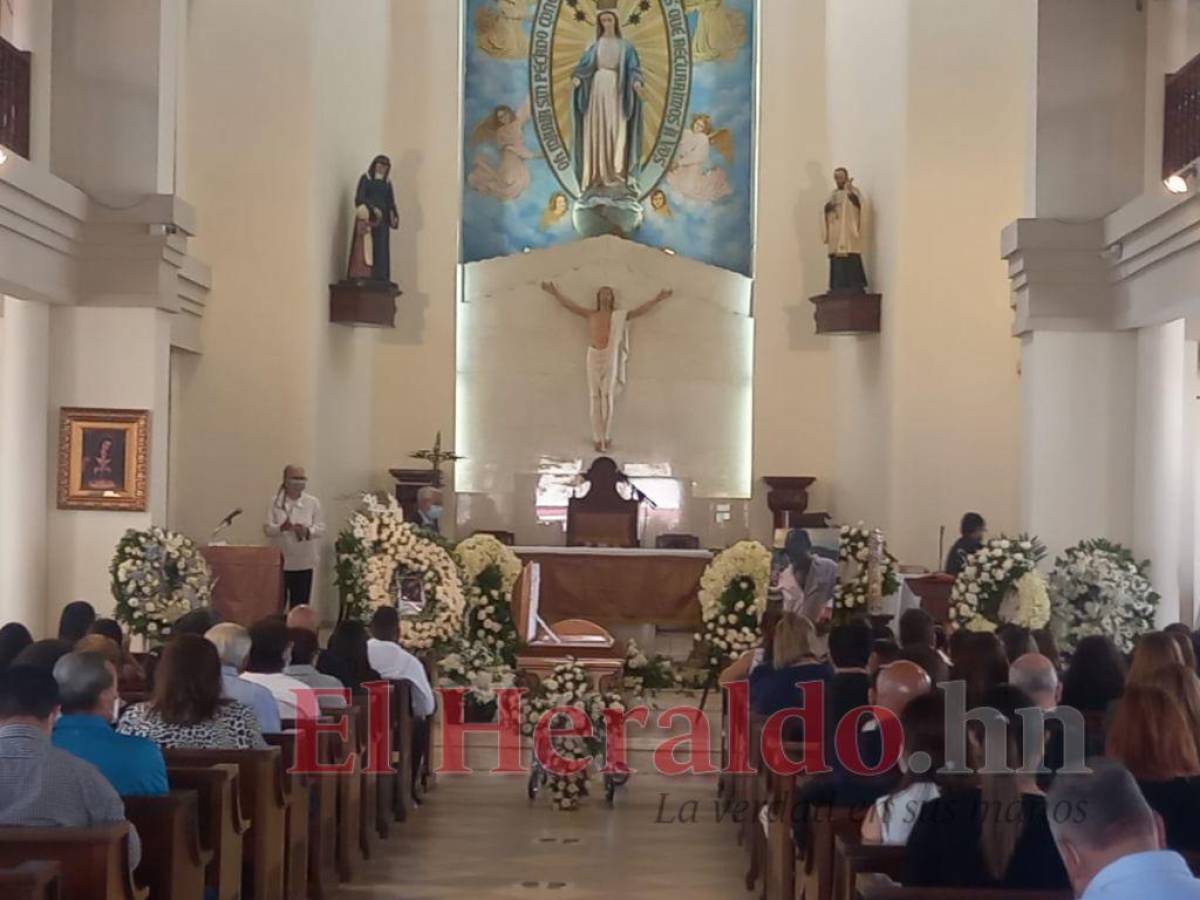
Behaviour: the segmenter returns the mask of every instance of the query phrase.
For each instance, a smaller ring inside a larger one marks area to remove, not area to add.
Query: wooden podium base
[[[358,281],[346,280],[330,286],[330,319],[332,323],[374,327],[395,328],[396,298],[402,293],[396,284],[388,282]]]
[[[881,294],[850,292],[831,292],[810,298],[815,307],[816,334],[832,335],[878,334],[881,330]]]

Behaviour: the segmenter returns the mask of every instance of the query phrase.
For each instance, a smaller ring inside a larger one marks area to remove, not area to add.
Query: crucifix
[[[447,462],[452,463],[465,458],[458,455],[452,450],[442,450],[442,435],[440,431],[436,433],[436,438],[432,448],[420,450],[410,454],[410,458],[430,462],[434,473],[432,482],[434,486],[441,486],[441,465]]]

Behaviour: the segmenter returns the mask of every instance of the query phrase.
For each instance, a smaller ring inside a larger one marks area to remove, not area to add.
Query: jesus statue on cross
[[[628,342],[627,321],[641,317],[673,295],[673,290],[663,289],[650,301],[630,311],[616,309],[613,289],[607,286],[601,287],[597,293],[597,309],[589,309],[575,303],[568,298],[551,282],[543,282],[541,287],[570,312],[588,320],[590,340],[586,358],[594,447],[597,452],[607,452],[611,445],[611,427],[616,390],[625,383],[625,373],[629,350]]]

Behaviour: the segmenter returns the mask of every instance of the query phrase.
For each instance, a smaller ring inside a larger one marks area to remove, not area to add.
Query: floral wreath
[[[527,737],[532,735],[536,726],[546,713],[556,708],[574,707],[584,712],[591,722],[593,738],[555,736],[551,738],[551,746],[562,759],[570,761],[590,757],[595,761],[602,753],[606,744],[604,711],[609,708],[622,713],[625,709],[624,700],[618,693],[593,690],[589,674],[573,657],[557,665],[550,676],[542,680],[528,696],[526,719],[522,730]],[[576,810],[586,793],[592,767],[570,774],[549,767],[545,770],[554,808],[563,811]],[[567,716],[559,715],[550,721],[551,728],[569,728],[571,724]]]
[[[766,608],[771,572],[771,554],[762,544],[754,541],[741,541],[717,555],[706,569],[702,577],[699,597],[704,629],[695,635],[695,640],[702,645],[711,681],[726,662],[757,646],[759,640],[761,617]]]
[[[155,526],[143,531],[129,529],[119,541],[109,568],[112,594],[116,601],[115,617],[130,633],[150,639],[167,637],[175,619],[187,612],[208,602],[212,592],[213,580],[210,568],[195,542],[183,535]]]
[[[512,592],[522,572],[522,563],[515,553],[492,535],[479,534],[462,541],[454,550],[466,589],[467,608],[466,619],[466,636],[468,644],[484,646],[510,668],[515,665],[518,642],[518,633],[513,618],[511,603]]]
[[[401,616],[401,641],[411,650],[442,650],[461,633],[466,603],[458,568],[451,554],[421,528],[404,521],[402,509],[392,496],[364,495],[362,508],[355,512],[337,540],[336,582],[341,595],[343,618],[367,623],[377,608],[397,604],[399,597],[398,580],[406,575],[420,580],[423,607],[416,616]]]
[[[466,696],[480,708],[489,708],[494,714],[498,690],[515,687],[516,673],[513,667],[488,647],[463,638],[458,641],[457,646],[439,660],[438,669],[441,687],[466,688]]]
[[[972,631],[993,631],[1001,624],[1010,623],[1033,629],[1046,627],[1050,619],[1051,607],[1045,579],[1035,566],[1046,556],[1046,548],[1037,537],[1021,535],[1015,538],[1003,536],[987,541],[982,548],[968,556],[951,592],[949,615],[951,621]]]
[[[876,533],[860,523],[854,526],[843,526],[840,531],[839,548],[839,573],[834,598],[834,613],[836,618],[843,618],[868,609],[872,593],[871,541]],[[879,597],[889,597],[900,589],[897,561],[887,550],[884,542],[882,556],[882,564],[879,568]]]
[[[1160,597],[1153,589],[1149,576],[1149,561],[1138,562],[1126,547],[1104,540],[1082,541],[1056,559],[1054,569],[1048,579],[1053,608],[1052,628],[1067,653],[1073,653],[1079,641],[1084,637],[1101,634],[1110,637],[1123,653],[1131,653],[1138,636],[1152,630]]]

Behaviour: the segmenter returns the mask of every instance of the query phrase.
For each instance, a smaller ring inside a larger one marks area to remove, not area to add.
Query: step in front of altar
[[[643,701],[649,712],[648,723],[644,728],[632,723],[626,727],[626,744],[629,763],[637,771],[652,771],[653,753],[667,740],[691,731],[690,716],[695,714],[702,692],[698,690],[663,690]],[[510,736],[468,731],[464,736],[466,765],[474,771],[487,771],[497,766],[499,741],[503,739],[505,748],[517,747],[526,766],[531,756],[531,740],[527,738],[516,740]],[[710,760],[716,767],[720,765],[721,698],[718,692],[710,692],[705,708],[708,723]],[[443,744],[440,717],[434,724],[434,764],[441,766]],[[665,728],[659,725],[661,715],[670,708],[686,711],[673,716]]]

